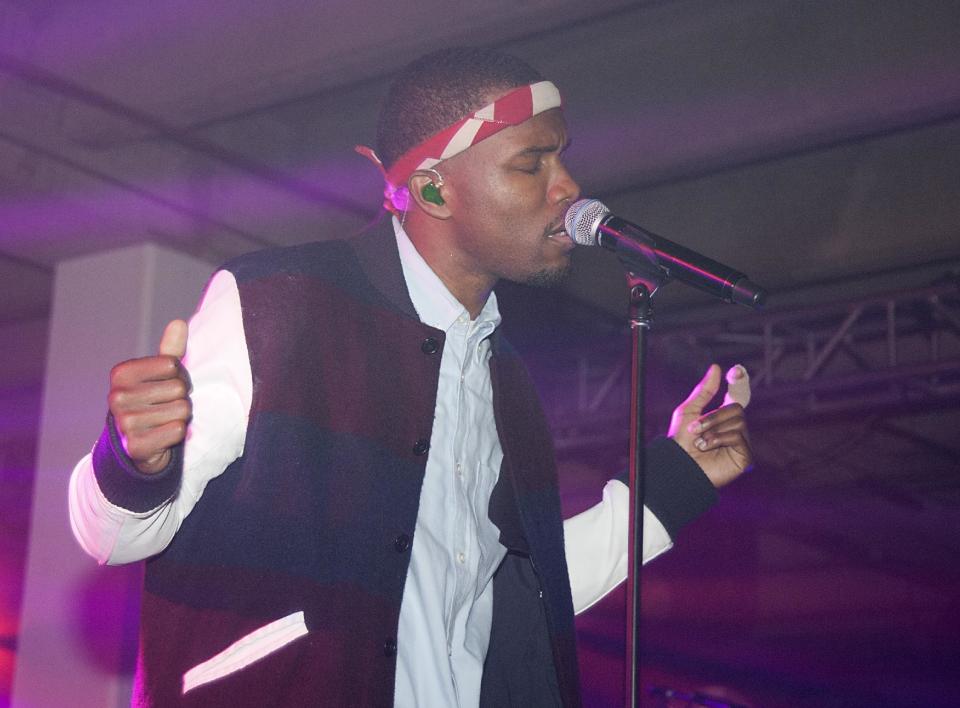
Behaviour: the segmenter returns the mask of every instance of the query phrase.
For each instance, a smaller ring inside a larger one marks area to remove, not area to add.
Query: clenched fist
[[[110,376],[109,408],[126,451],[141,472],[148,474],[159,472],[167,466],[171,455],[170,449],[184,440],[192,411],[189,395],[191,386],[188,371],[180,364],[186,350],[188,328],[184,320],[174,320],[167,325],[161,339],[158,355],[125,361],[112,368]]]

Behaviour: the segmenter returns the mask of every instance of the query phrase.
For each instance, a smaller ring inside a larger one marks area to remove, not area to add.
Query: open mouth
[[[576,245],[566,231],[563,226],[547,233],[546,236],[551,241],[568,249],[572,249]]]

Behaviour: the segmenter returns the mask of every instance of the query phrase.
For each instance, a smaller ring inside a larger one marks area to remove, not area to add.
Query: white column
[[[140,564],[118,568],[100,567],[80,550],[70,531],[66,501],[68,477],[76,461],[88,452],[104,426],[109,369],[117,362],[155,352],[166,322],[191,315],[213,268],[207,263],[149,243],[63,262],[56,269],[23,602],[13,687],[13,707],[66,706],[73,708],[109,708],[128,705],[136,650],[141,570]]]

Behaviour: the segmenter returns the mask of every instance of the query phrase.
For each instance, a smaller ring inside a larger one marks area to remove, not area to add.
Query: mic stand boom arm
[[[660,283],[677,280],[726,302],[740,304],[753,308],[761,308],[766,298],[766,293],[742,273],[632,223],[608,213],[596,226],[596,244],[615,252],[622,263],[632,272],[642,273]]]

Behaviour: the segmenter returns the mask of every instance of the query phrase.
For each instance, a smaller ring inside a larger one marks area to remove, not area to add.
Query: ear
[[[415,171],[409,179],[407,184],[411,200],[424,212],[428,215],[435,218],[445,220],[451,217],[450,209],[445,202],[446,185],[441,182],[438,186],[436,176],[426,171]],[[424,194],[424,188],[431,184],[434,194],[438,194],[445,203],[439,204],[427,198]]]

